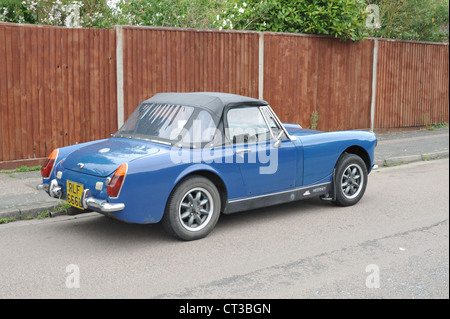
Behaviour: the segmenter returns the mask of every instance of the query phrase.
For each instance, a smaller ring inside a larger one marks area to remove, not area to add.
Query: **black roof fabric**
[[[144,102],[147,103],[154,103],[167,104],[191,106],[207,109],[220,118],[223,113],[224,108],[234,106],[243,105],[254,106],[269,105],[266,101],[234,94],[211,92],[194,92],[190,93],[159,93]]]

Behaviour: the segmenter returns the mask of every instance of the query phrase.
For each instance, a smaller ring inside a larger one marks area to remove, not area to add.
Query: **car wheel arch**
[[[370,157],[366,150],[362,147],[357,145],[354,145],[347,148],[340,154],[335,163],[332,175],[332,188],[328,198],[331,198],[334,202],[336,199],[336,171],[338,164],[339,164],[342,157],[347,154],[353,154],[360,157],[364,163],[367,169],[368,174],[371,170],[371,162]]]
[[[362,157],[357,154],[350,152],[344,152],[340,156],[333,173],[333,178],[332,197],[327,197],[339,206],[348,206],[356,204],[362,197],[365,191],[367,184],[368,172],[365,167],[366,165]]]
[[[221,211],[222,213],[225,209],[228,198],[228,193],[226,185],[222,178],[215,172],[210,170],[202,169],[187,172],[179,177],[173,187],[171,193],[175,190],[177,186],[187,179],[193,177],[197,176],[201,176],[206,178],[212,182],[216,187],[220,195],[221,203]],[[170,194],[169,197],[170,199]]]
[[[337,160],[335,164],[335,168],[338,162],[342,156],[347,153],[356,155],[360,157],[364,162],[366,166],[367,172],[370,172],[372,167],[371,164],[371,160],[369,155],[367,151],[362,147],[358,145],[354,145],[345,149],[341,154]]]

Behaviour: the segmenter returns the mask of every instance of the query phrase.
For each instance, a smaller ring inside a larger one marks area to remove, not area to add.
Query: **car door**
[[[233,146],[233,150],[235,154],[235,161],[239,165],[241,173],[246,189],[247,195],[256,195],[276,192],[293,188],[296,182],[297,174],[297,154],[295,145],[285,134],[281,127],[270,117],[270,113],[267,107],[243,106],[228,109],[226,116],[226,133]],[[276,143],[279,133],[281,143]]]

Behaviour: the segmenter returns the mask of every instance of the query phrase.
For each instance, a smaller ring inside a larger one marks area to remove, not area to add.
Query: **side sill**
[[[331,181],[326,183],[315,185],[271,194],[261,195],[248,198],[229,200],[223,213],[228,214],[264,207],[310,198],[329,194],[332,190],[332,185]]]

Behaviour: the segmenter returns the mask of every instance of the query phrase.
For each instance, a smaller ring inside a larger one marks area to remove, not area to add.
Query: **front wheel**
[[[362,197],[366,188],[368,177],[367,169],[363,160],[358,156],[354,154],[345,153],[340,158],[336,166],[335,188],[336,194],[336,204],[343,206],[348,206],[356,204]]]
[[[178,184],[169,198],[163,218],[162,223],[167,232],[182,240],[193,240],[202,238],[208,235],[214,228],[219,218],[221,206],[220,195],[215,185],[208,179],[201,176],[192,176]]]

